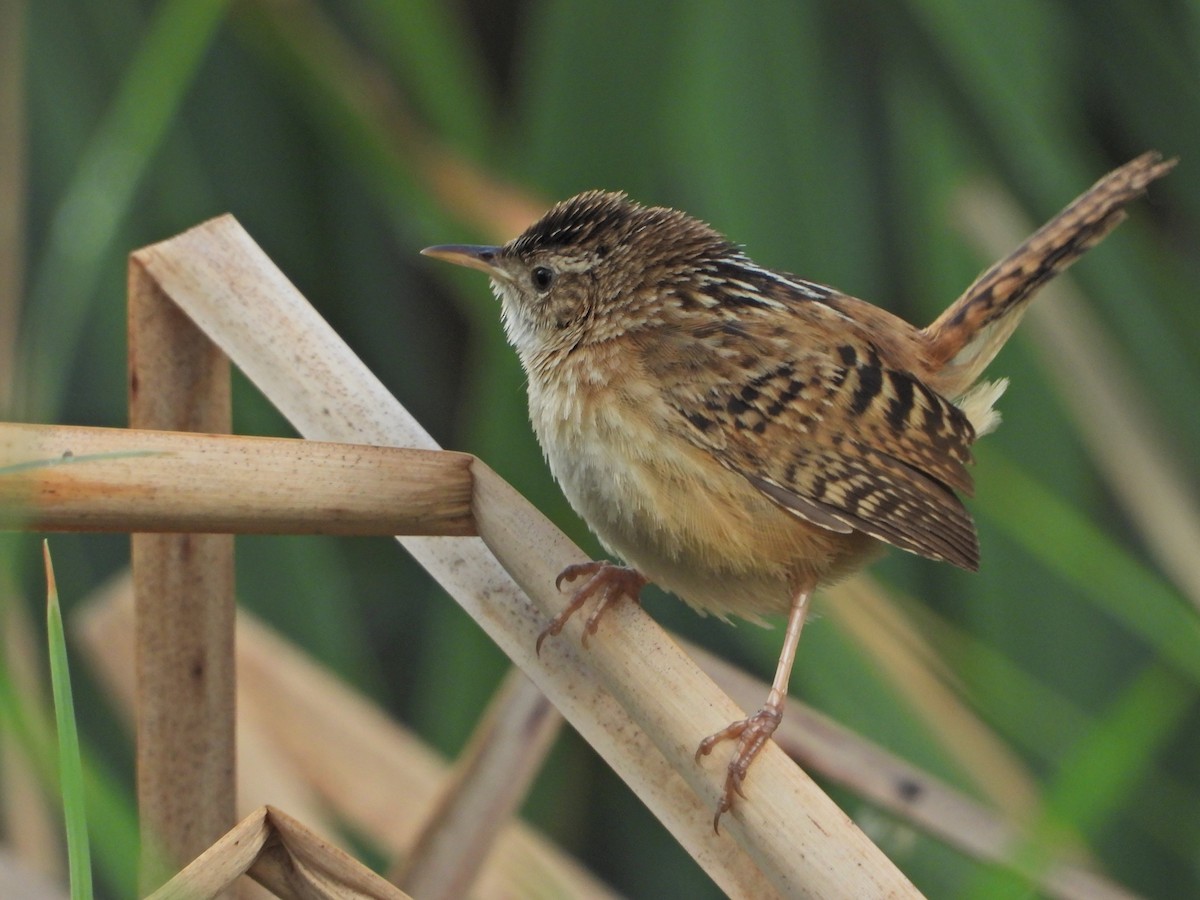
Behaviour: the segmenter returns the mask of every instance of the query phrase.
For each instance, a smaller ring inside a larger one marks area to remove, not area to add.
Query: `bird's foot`
[[[590,599],[598,596],[598,603],[587,619],[582,639],[583,646],[587,646],[589,636],[595,633],[602,615],[619,597],[626,596],[636,602],[640,602],[640,592],[647,582],[646,578],[632,568],[619,566],[609,562],[589,562],[566,567],[556,578],[556,588],[561,590],[564,582],[573,582],[582,577],[587,577],[586,581],[574,591],[568,604],[539,635],[536,642],[536,652],[540,655],[540,648],[546,637],[559,634],[568,619]]]
[[[720,743],[726,740],[737,740],[737,745],[728,765],[724,791],[713,820],[714,832],[719,833],[719,821],[722,815],[733,807],[735,794],[745,797],[742,787],[743,780],[751,764],[777,728],[782,718],[782,706],[768,702],[754,714],[746,718],[732,723],[724,729],[704,739],[700,744],[695,757],[698,762],[702,756],[707,755]]]

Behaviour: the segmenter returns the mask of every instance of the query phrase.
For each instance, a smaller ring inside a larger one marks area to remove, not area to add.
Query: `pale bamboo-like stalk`
[[[861,832],[777,747],[768,746],[756,763],[746,787],[748,798],[726,817],[722,835],[711,831],[711,813],[723,789],[724,761],[710,758],[698,765],[693,758],[697,740],[743,715],[650,619],[630,604],[607,617],[603,634],[584,652],[577,643],[581,622],[567,627],[567,637],[547,644],[540,659],[533,654],[536,635],[564,601],[554,587],[555,573],[584,557],[559,531],[483,464],[474,465],[477,528],[483,539],[410,538],[402,541],[616,770],[715,880],[731,895],[915,896],[912,885]],[[225,351],[304,436],[313,438],[433,448],[433,441],[353,355],[231,217],[222,217],[134,254],[134,260]]]
[[[19,526],[35,530],[297,534],[474,535],[469,454],[298,440],[121,429],[0,423],[0,528]]]
[[[194,858],[235,824],[235,758],[234,579],[232,534],[133,534],[131,541],[137,608],[136,624],[138,680],[137,781],[142,850],[138,881],[143,895],[159,885],[180,865]],[[230,365],[224,354],[165,296],[158,284],[131,260],[128,280],[130,427],[176,431],[229,432],[231,418]]]
[[[245,873],[280,897],[313,898],[357,898],[361,900],[405,900],[408,896],[335,846],[312,832],[294,818],[269,805],[255,810],[146,900],[207,900],[231,890],[235,881]]]
[[[382,847],[396,849],[402,859],[417,841],[423,822],[434,820],[448,772],[417,740],[252,616],[238,612],[240,809],[245,810],[286,795],[286,806],[311,827],[320,820],[314,801],[303,799],[314,791],[336,816]],[[1016,867],[1049,896],[1071,900],[1128,900],[1130,893],[1099,874],[1064,859],[1028,872],[1012,854],[1020,845],[1019,829],[994,811],[792,698],[774,740],[789,754],[814,771],[974,858]],[[550,894],[577,897],[609,897],[609,893],[515,821],[505,826],[472,894],[481,899],[519,895],[526,884],[537,883]],[[132,716],[132,597],[127,579],[118,578],[82,606],[73,623],[82,646],[120,709]],[[706,673],[743,706],[753,705],[766,692],[765,684],[695,646],[685,647]],[[270,750],[259,766],[246,753],[260,753]]]
[[[255,811],[237,824],[150,896],[146,900],[202,900],[232,889],[235,882],[252,867],[269,840],[273,837],[273,830],[267,820],[266,811],[264,807]]]
[[[806,767],[973,858],[1015,868],[1047,895],[1062,900],[1130,900],[1134,895],[1102,875],[1064,858],[1030,868],[1020,856],[1021,834],[1011,817],[1006,817],[852,731],[798,700],[788,699],[784,718],[773,739],[791,756]],[[708,675],[741,704],[753,704],[764,692],[767,685],[698,647],[688,645],[688,650]]]
[[[250,614],[239,609],[237,627],[239,808],[243,814],[267,802],[280,803],[319,833],[335,833],[323,824],[322,809],[386,852],[404,858],[439,804],[438,796],[452,774],[449,766],[409,731],[336,678],[329,671]],[[524,896],[534,884],[548,896],[612,900],[613,894],[549,842],[518,821],[506,821],[470,895],[478,900]],[[118,576],[94,593],[72,619],[73,631],[119,710],[132,719],[134,699],[132,586],[127,576]]]
[[[1044,296],[1029,311],[1030,331],[1041,360],[1072,415],[1073,420],[1103,476],[1145,540],[1152,555],[1195,606],[1200,607],[1200,508],[1193,481],[1184,475],[1162,437],[1165,431],[1152,417],[1153,404],[1140,395],[1138,384],[1118,346],[1068,278],[1058,278],[1044,289]],[[963,192],[959,204],[961,226],[982,255],[989,258],[1017,243],[1030,226],[1012,198],[996,187],[978,184]]]
[[[391,875],[392,880],[422,900],[450,900],[467,895],[503,827],[514,816],[563,721],[554,708],[518,668],[511,668],[457,762],[434,811],[427,819],[409,856]]]

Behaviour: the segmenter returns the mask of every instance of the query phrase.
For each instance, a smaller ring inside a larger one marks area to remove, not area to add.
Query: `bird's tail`
[[[1177,162],[1173,159],[1164,161],[1158,152],[1147,152],[1103,177],[1002,260],[989,268],[944,312],[925,330],[931,367],[962,393],[969,389],[1011,335],[1036,291],[1110,233],[1125,217],[1124,207],[1143,193],[1147,185],[1166,174]]]

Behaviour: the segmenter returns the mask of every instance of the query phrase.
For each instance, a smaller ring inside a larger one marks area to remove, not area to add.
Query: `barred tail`
[[[944,312],[923,331],[928,339],[929,356],[933,369],[954,373],[952,382],[967,391],[1010,336],[1037,290],[1107,236],[1125,217],[1124,207],[1142,194],[1150,183],[1166,174],[1176,163],[1175,159],[1163,161],[1160,154],[1152,150],[1104,176],[1000,262],[989,268]]]

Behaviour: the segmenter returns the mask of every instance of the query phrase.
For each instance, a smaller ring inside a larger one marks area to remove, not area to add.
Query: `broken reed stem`
[[[137,780],[142,856],[138,876],[141,894],[149,893],[181,866],[200,854],[235,824],[235,749],[234,578],[232,534],[132,534],[132,567],[135,586],[138,687]],[[231,425],[230,366],[227,357],[171,302],[137,262],[131,258],[128,283],[128,321],[130,426],[135,428],[228,433]]]
[[[470,454],[390,448],[299,440],[136,430],[0,423],[0,527],[47,531],[205,532],[218,533],[382,535],[411,534],[463,536],[472,534]]]
[[[425,820],[423,829],[403,865],[389,873],[390,879],[421,900],[447,900],[467,896],[502,830],[516,814],[561,725],[561,716],[519,668],[510,669],[461,755],[432,815]]]
[[[260,807],[234,826],[202,854],[146,900],[203,900],[233,890],[234,882],[244,874],[249,875],[277,896],[303,898],[357,898],[361,900],[405,900],[408,896],[282,811],[270,806]]]
[[[248,873],[257,881],[280,897],[298,897],[360,898],[364,900],[410,900],[409,896],[323,838],[315,834],[292,817],[270,805],[265,808],[267,821],[274,831],[278,843],[267,845],[258,860]]]
[[[272,780],[288,772],[311,786],[336,817],[381,848],[405,856],[419,840],[418,827],[447,818],[436,811],[448,803],[434,794],[452,775],[419,740],[244,611],[238,611],[239,773],[245,786],[271,782],[270,797],[288,796],[287,808],[295,814],[304,794]],[[1128,891],[1065,854],[1043,867],[1025,869],[1012,851],[1022,845],[1019,827],[979,802],[791,697],[775,741],[802,765],[973,858],[1015,868],[1047,895],[1065,900],[1130,900]],[[551,847],[515,820],[504,823],[494,852],[470,895],[482,898],[520,895],[533,873],[547,896],[610,897]],[[73,633],[120,710],[133,718],[133,602],[127,580],[119,578],[84,603],[73,618]],[[684,645],[705,672],[745,708],[760,701],[768,685],[693,645]],[[246,728],[274,750],[271,760],[247,760]],[[269,798],[252,787],[239,797],[243,811]],[[320,817],[307,813],[301,818],[311,827]]]
[[[772,744],[763,751],[746,786],[748,798],[723,819],[721,835],[713,834],[711,814],[724,785],[724,760],[694,761],[696,741],[743,714],[652,621],[633,605],[622,606],[606,620],[605,634],[584,651],[578,644],[580,623],[570,623],[564,637],[547,644],[540,659],[533,654],[536,635],[564,601],[554,587],[555,573],[585,557],[529,503],[481,463],[474,464],[476,524],[486,544],[476,539],[407,538],[403,543],[542,690],[726,892],[734,896],[813,895],[837,897],[917,895],[906,878],[811,781]],[[303,435],[312,438],[434,448],[433,440],[360,362],[231,217],[221,217],[133,255],[208,336],[212,337]]]
[[[239,807],[243,814],[266,802],[279,802],[318,833],[335,834],[337,829],[322,819],[340,822],[391,859],[407,856],[453,770],[419,738],[270,627],[240,608],[237,623]],[[616,896],[545,838],[515,818],[504,821],[495,846],[469,895],[480,900],[526,896],[534,883],[540,896],[611,900]],[[132,720],[134,701],[132,586],[126,576],[117,576],[86,600],[72,617],[72,632],[120,713]]]
[[[789,755],[805,767],[972,858],[1012,868],[1049,896],[1063,900],[1132,900],[1132,895],[1118,884],[1071,858],[1064,849],[1045,865],[1030,866],[1013,851],[1021,846],[1022,832],[1015,817],[1001,813],[872,742],[795,698],[788,698],[784,718],[773,738]],[[742,705],[757,703],[767,685],[697,646],[684,645],[706,673]],[[859,575],[846,583],[872,584],[867,576]],[[831,608],[855,601],[843,596]]]

